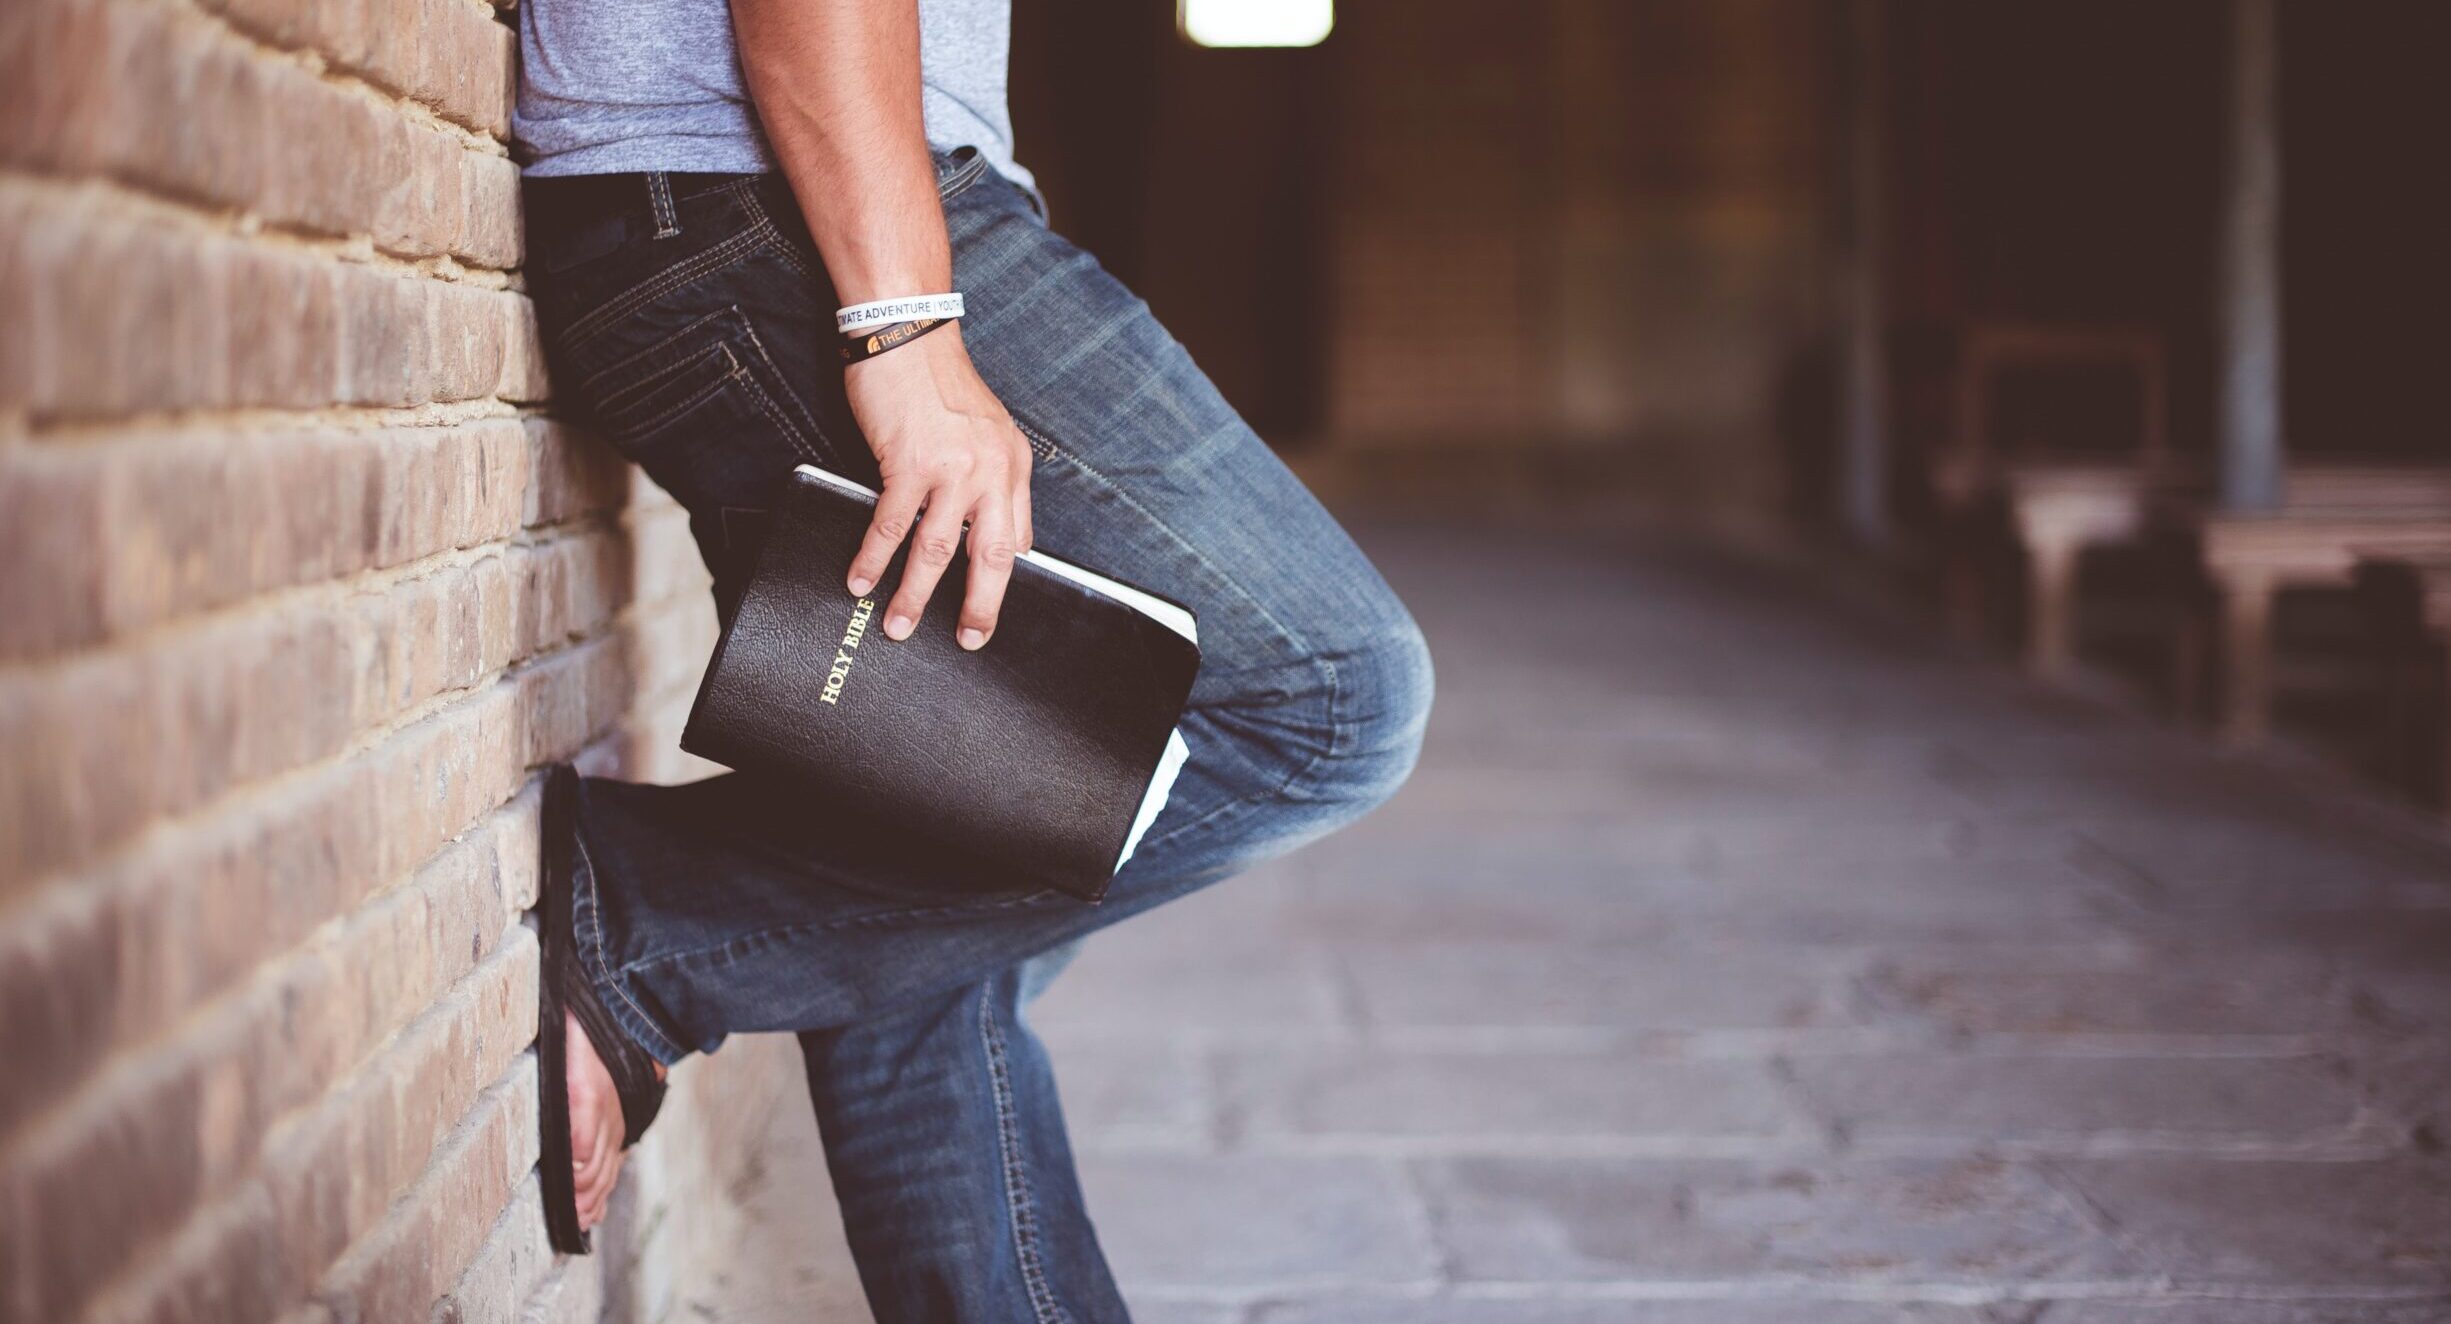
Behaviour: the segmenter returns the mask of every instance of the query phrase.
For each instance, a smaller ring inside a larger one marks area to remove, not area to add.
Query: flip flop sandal
[[[625,1121],[624,1149],[635,1144],[658,1113],[668,1086],[657,1076],[653,1059],[624,1033],[599,1001],[578,957],[573,936],[573,874],[578,776],[569,764],[556,764],[546,775],[541,818],[542,849],[540,893],[542,963],[537,1044],[540,1090],[540,1175],[550,1243],[557,1252],[586,1255],[591,1249],[589,1233],[581,1227],[576,1203],[567,1072],[565,1011],[574,1015],[612,1077]]]

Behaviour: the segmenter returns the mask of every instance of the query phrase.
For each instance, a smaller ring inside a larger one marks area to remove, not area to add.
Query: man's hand
[[[1025,439],[971,365],[958,324],[848,367],[845,384],[853,412],[879,463],[884,487],[871,525],[848,574],[849,590],[862,597],[874,586],[907,535],[911,546],[898,589],[886,609],[884,631],[893,640],[908,638],[966,532],[969,569],[957,631],[962,648],[979,649],[992,634],[1015,557],[1031,545],[1029,482],[1032,457]]]
[[[842,304],[952,291],[951,251],[922,118],[917,0],[732,0],[735,33],[752,99]],[[1030,545],[1028,445],[971,364],[956,324],[846,368],[846,388],[854,415],[879,460],[884,483],[875,518],[847,577],[855,594],[873,588],[905,535],[917,532],[883,629],[894,640],[907,638],[967,530],[970,571],[956,635],[965,648],[980,648],[992,633],[1015,556]]]

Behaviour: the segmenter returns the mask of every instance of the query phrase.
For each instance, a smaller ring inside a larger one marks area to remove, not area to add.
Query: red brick
[[[470,1113],[424,1177],[369,1237],[353,1248],[316,1291],[317,1298],[340,1319],[355,1321],[422,1319],[481,1249],[495,1213],[507,1205],[536,1160],[534,1058],[528,1056],[509,1080],[493,1089]]]
[[[496,684],[354,759],[326,768],[276,798],[165,831],[108,872],[20,908],[0,936],[0,1024],[21,1068],[0,1077],[0,1125],[73,1088],[102,1061],[225,990],[394,878],[403,877],[521,787],[534,764],[575,752],[630,712],[633,694],[620,651],[599,640]],[[533,891],[533,828],[517,839],[481,839],[476,863],[446,857],[427,868],[475,868],[474,877],[523,906]],[[415,971],[449,956],[431,943],[394,956]]]
[[[664,593],[693,583],[649,571],[692,555],[679,511],[665,511],[627,533],[599,530],[503,550],[365,593],[306,595],[149,639],[140,647],[79,658],[60,667],[0,674],[0,801],[0,821],[21,825],[20,849],[0,863],[0,893],[95,856],[139,828],[207,804],[225,793],[335,755],[355,738],[445,694],[468,688],[540,649],[563,646],[605,624],[637,586]]]
[[[517,167],[497,151],[472,150],[460,137],[258,50],[205,17],[174,7],[125,1],[72,8],[57,0],[38,0],[21,14],[0,55],[14,81],[2,98],[19,113],[0,117],[0,161],[55,174],[107,177],[168,196],[244,211],[274,224],[337,236],[367,234],[384,250],[415,258],[449,253],[480,267],[506,268],[517,264],[522,238],[512,198]]]
[[[204,1136],[207,1156],[198,1190],[212,1202],[190,1217],[187,1208],[169,1208],[162,1217],[181,1230],[162,1264],[113,1289],[102,1316],[127,1319],[176,1319],[182,1303],[215,1289],[244,1291],[255,1305],[246,1318],[266,1318],[302,1297],[311,1283],[359,1237],[381,1224],[395,1196],[412,1187],[487,1089],[513,1078],[534,1036],[536,949],[530,932],[516,924],[498,949],[360,1066],[364,1053],[293,1083],[296,1047],[282,1038],[279,1017],[260,1019],[241,1058],[256,1071],[245,1079],[257,1117],[225,1137]],[[256,1256],[255,1273],[233,1284],[227,1263],[243,1251]],[[125,1108],[179,1127],[179,1115],[146,1113],[142,1101]],[[299,994],[275,1005],[299,1006]]]
[[[557,1269],[588,1265],[588,1261],[561,1261],[548,1244],[539,1181],[531,1173],[492,1225],[485,1240],[460,1277],[435,1304],[434,1324],[518,1324],[538,1317],[527,1309],[534,1297],[562,1286],[554,1281]]]
[[[241,29],[274,46],[312,51],[335,66],[429,106],[446,118],[497,139],[507,139],[509,108],[515,71],[515,38],[510,28],[468,0],[202,0]]]
[[[493,418],[431,428],[254,430],[156,428],[84,445],[0,447],[0,560],[46,566],[45,575],[0,577],[0,659],[35,657],[175,620],[265,593],[510,538],[526,525],[561,522],[612,511],[629,491],[625,467],[608,446],[544,421]]]
[[[540,399],[546,390],[531,306],[519,294],[344,262],[290,246],[250,241],[122,213],[92,199],[15,187],[0,195],[0,321],[17,330],[23,351],[0,357],[0,407],[23,409],[40,418],[93,418],[146,410],[255,407],[402,406],[497,397],[515,401]]]

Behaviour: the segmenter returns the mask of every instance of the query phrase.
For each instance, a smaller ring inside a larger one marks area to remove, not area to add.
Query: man
[[[845,580],[866,594],[906,543],[907,568],[880,612],[887,639],[907,639],[932,592],[960,594],[960,644],[991,648],[1012,559],[1035,542],[1186,604],[1197,613],[1205,660],[1183,726],[1192,754],[1169,803],[1098,905],[983,879],[955,894],[908,895],[825,872],[806,848],[807,807],[740,773],[672,789],[549,773],[545,825],[544,1174],[554,1244],[579,1251],[617,1179],[623,1150],[653,1118],[666,1066],[741,1031],[797,1031],[851,1247],[880,1324],[1125,1319],[1082,1203],[1047,1061],[1020,1010],[1079,937],[1343,825],[1390,795],[1415,762],[1432,686],[1420,631],[1371,565],[1128,291],[1044,224],[1044,203],[1014,157],[1004,92],[1009,0],[598,0],[524,0],[517,133],[528,173],[529,274],[564,410],[586,420],[685,504],[723,612],[737,599],[777,479],[809,460],[882,489],[874,523]],[[845,365],[836,312],[925,296],[929,316],[895,322],[891,348]],[[940,583],[958,547],[969,556],[963,583]]]

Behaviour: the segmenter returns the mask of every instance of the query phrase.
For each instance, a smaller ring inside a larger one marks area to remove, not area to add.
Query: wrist
[[[967,350],[963,343],[961,322],[954,320],[889,352],[874,354],[843,365],[846,382],[873,374],[868,371],[873,364],[888,360],[899,360],[906,365],[915,366],[937,365],[953,361],[967,363]]]

